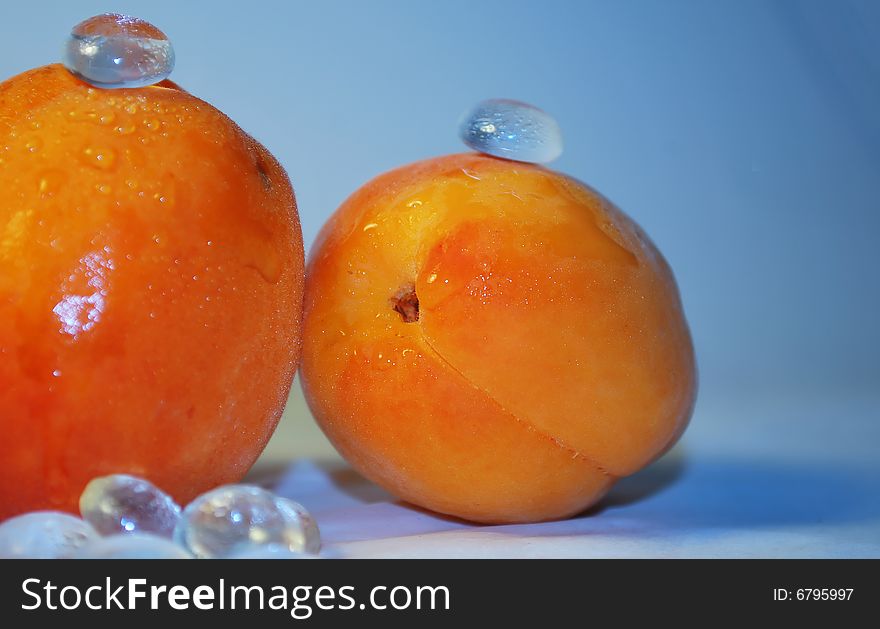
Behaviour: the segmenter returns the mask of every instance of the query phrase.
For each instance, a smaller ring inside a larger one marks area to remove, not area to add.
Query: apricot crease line
[[[495,405],[505,414],[510,416],[516,422],[522,425],[528,430],[541,437],[548,440],[557,447],[572,454],[572,459],[581,459],[604,475],[613,478],[617,478],[592,459],[553,436],[542,431],[529,422],[522,419],[507,409],[497,400],[481,387],[476,384],[440,353],[430,341],[424,331],[420,330],[420,335],[425,345],[443,365],[458,375],[469,385],[482,394]]]

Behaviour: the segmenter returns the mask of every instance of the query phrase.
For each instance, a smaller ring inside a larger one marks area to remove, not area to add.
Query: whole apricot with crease
[[[689,419],[695,398],[696,376],[692,343],[672,273],[659,252],[634,222],[588,186],[542,167],[471,154],[441,157],[403,167],[376,178],[351,196],[325,225],[307,266],[302,380],[313,415],[335,446],[360,472],[407,501],[446,514],[480,522],[526,522],[560,518],[579,513],[600,499],[614,482],[650,463],[677,441]]]
[[[210,487],[239,479],[256,459],[279,420],[299,357],[304,257],[296,205],[287,175],[270,153],[221,112],[169,82],[138,89],[101,90],[87,85],[56,64],[26,72],[0,84],[0,429],[0,519],[35,509],[75,510],[79,494],[91,478],[116,472],[144,476],[184,502]]]

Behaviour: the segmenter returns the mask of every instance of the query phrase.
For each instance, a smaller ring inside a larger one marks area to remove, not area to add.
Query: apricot
[[[212,486],[240,479],[260,453],[279,419],[299,358],[304,259],[301,232],[292,189],[285,173],[273,156],[217,109],[169,83],[138,89],[103,90],[90,87],[56,64],[29,71],[0,84],[0,463],[0,519],[37,508],[76,511],[77,498],[89,479],[115,472],[144,476],[184,502]]]
[[[582,183],[542,167],[466,153],[428,160],[399,168],[369,182],[346,201],[323,228],[307,266],[302,383],[313,415],[339,452],[361,473],[405,500],[437,512],[486,523],[526,522],[562,518],[581,512],[601,498],[615,481],[649,464],[677,440],[689,420],[695,397],[696,375],[692,343],[671,269],[643,231],[616,207]]]

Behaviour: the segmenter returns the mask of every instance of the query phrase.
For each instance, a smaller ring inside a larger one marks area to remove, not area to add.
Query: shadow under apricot
[[[674,451],[643,470],[618,481],[601,501],[586,511],[584,515],[596,515],[609,508],[620,507],[636,503],[662,491],[676,482],[684,474],[687,464],[687,456],[678,450]]]
[[[661,528],[749,528],[830,523],[841,524],[880,519],[880,466],[869,469],[846,468],[819,463],[814,464],[745,459],[679,455],[668,460],[664,459],[629,478],[622,479],[601,502],[580,517],[624,514]]]
[[[623,528],[631,533],[637,529],[673,531],[697,528],[749,528],[830,523],[852,523],[880,518],[880,465],[869,469],[842,468],[818,463],[814,464],[766,461],[692,454],[677,448],[662,459],[636,474],[620,480],[598,504],[568,521],[574,523],[581,522],[587,529],[602,528],[602,522],[608,518],[624,517],[629,525]],[[341,462],[315,462],[339,491],[364,504],[391,502],[418,513],[460,524],[462,520],[437,514],[398,500]],[[248,481],[269,487],[289,469],[292,463],[258,467],[249,474]]]

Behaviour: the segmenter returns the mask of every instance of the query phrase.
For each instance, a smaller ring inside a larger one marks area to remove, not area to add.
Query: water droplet
[[[88,147],[83,150],[83,162],[87,165],[102,170],[112,170],[115,163],[115,154],[110,148],[96,147]]]
[[[149,86],[165,79],[173,70],[175,58],[173,48],[170,41],[164,33],[150,23],[140,19],[119,14],[107,13],[87,19],[73,28],[66,44],[64,54],[64,64],[71,72],[96,87],[105,88],[131,88]]]
[[[32,512],[5,521],[0,527],[0,558],[19,558],[46,559],[70,557],[91,540],[95,539],[99,536],[88,523],[68,514],[57,512]]]
[[[187,506],[175,532],[175,540],[195,555],[202,558],[226,557],[253,545],[279,544],[294,552],[317,553],[320,548],[320,536],[316,523],[306,509],[297,503],[277,496],[261,488],[245,485],[229,485],[202,495]]]
[[[134,132],[136,128],[134,124],[130,122],[122,122],[114,128],[115,132],[120,135],[128,135]]]
[[[562,154],[562,134],[557,122],[547,113],[531,105],[517,101],[504,99],[490,99],[479,103],[462,118],[459,129],[459,136],[465,144],[474,150],[494,156],[523,162],[546,163],[556,159]]]
[[[170,540],[150,534],[135,534],[131,535],[115,535],[95,539],[86,544],[74,554],[72,558],[79,559],[189,559],[193,558],[184,549]]]
[[[94,479],[88,484],[80,498],[79,507],[84,520],[88,522],[102,535],[110,535],[124,533],[150,533],[170,538],[180,517],[180,507],[166,494],[146,480],[127,475],[118,474]]]
[[[68,173],[61,169],[51,168],[38,173],[39,178],[38,189],[41,197],[51,197],[60,189],[68,178]]]

